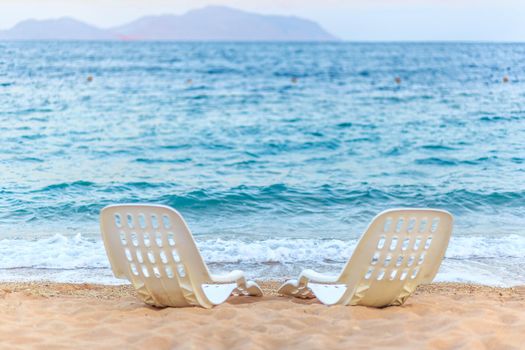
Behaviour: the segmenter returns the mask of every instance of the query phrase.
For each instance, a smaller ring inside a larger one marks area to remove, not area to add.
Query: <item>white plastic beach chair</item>
[[[102,236],[106,250],[114,275],[118,278],[128,279],[137,291],[140,297],[145,303],[161,307],[169,306],[178,307],[197,305],[207,308],[223,303],[232,294],[262,296],[262,291],[255,282],[246,281],[242,271],[235,271],[223,276],[212,275],[204,262],[187,225],[181,215],[170,207],[158,205],[114,205],[106,207],[101,211],[100,220]]]
[[[278,291],[280,294],[304,298],[317,297],[323,304],[360,305],[382,307],[390,305],[402,305],[421,283],[430,283],[436,275],[446,250],[452,232],[453,218],[447,211],[428,209],[396,209],[385,211],[375,217],[358,243],[353,254],[341,273],[337,276],[326,275],[310,270],[304,270],[297,280],[291,280],[283,284]]]

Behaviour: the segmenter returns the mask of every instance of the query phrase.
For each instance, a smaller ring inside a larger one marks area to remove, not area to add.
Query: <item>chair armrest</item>
[[[306,279],[310,282],[317,283],[335,283],[338,281],[339,277],[338,275],[332,275],[322,274],[310,269],[305,269],[307,270],[303,270],[299,277],[299,281]]]
[[[244,278],[244,272],[239,270],[234,270],[225,275],[216,275],[210,274],[210,275],[212,282],[217,283],[234,283],[238,281],[239,280]]]

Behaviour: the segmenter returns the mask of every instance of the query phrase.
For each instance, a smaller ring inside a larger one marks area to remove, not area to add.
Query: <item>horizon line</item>
[[[0,39],[0,42],[4,43],[17,42],[74,42],[127,43],[220,43],[243,44],[256,44],[260,43],[279,44],[293,43],[302,44],[394,44],[403,44],[407,43],[420,44],[487,44],[525,44],[525,38],[523,41],[507,40],[480,40],[458,39],[404,39],[400,40],[378,39],[369,39],[365,40],[359,39],[311,40],[225,40],[217,39],[205,40],[179,39],[175,40],[167,39],[156,39],[152,40],[146,39],[65,39]]]

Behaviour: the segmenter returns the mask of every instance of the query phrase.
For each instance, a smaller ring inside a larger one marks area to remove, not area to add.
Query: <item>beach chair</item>
[[[130,205],[114,205],[103,208],[100,215],[101,232],[107,254],[114,274],[117,278],[128,279],[145,303],[160,307],[180,307],[196,305],[209,308],[224,302],[231,294],[261,296],[262,292],[257,284],[246,280],[242,271],[234,271],[224,276],[211,275],[181,214],[169,207],[158,205]]]
[[[446,250],[452,232],[453,218],[447,211],[428,209],[396,209],[385,211],[375,217],[359,241],[354,252],[340,274],[335,276],[321,274],[311,270],[304,270],[297,280],[291,280],[283,284],[277,292],[283,295],[305,298],[316,298],[324,304],[357,305],[380,307],[392,305],[402,305],[421,283],[430,283],[436,275]]]

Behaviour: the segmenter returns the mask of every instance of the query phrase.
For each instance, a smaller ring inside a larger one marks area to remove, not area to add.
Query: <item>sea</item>
[[[358,239],[374,216],[387,208],[428,207],[449,210],[455,218],[452,238],[436,280],[506,286],[525,284],[525,43],[264,43],[88,42],[0,42],[0,281],[38,280],[116,284],[126,282],[113,277],[99,231],[99,212],[105,205],[121,203],[157,203],[172,206],[184,216],[211,271],[218,273],[242,268],[251,279],[285,279],[307,268],[336,274],[350,257]]]

